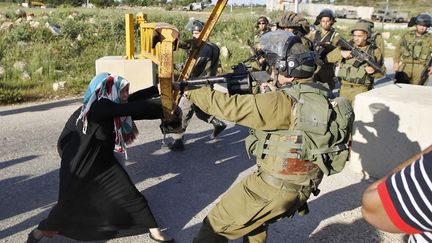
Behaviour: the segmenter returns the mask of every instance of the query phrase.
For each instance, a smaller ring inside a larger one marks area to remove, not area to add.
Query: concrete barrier
[[[350,169],[359,172],[365,172],[366,175],[378,178],[384,176],[395,167],[415,154],[426,148],[432,144],[432,87],[403,84],[391,84],[357,95],[355,99],[354,110],[356,116],[354,124],[351,155],[350,160],[347,165]]]
[[[121,76],[128,80],[130,83],[130,91],[131,93],[140,89],[152,86],[157,84],[157,65],[148,59],[141,59],[127,60],[120,56],[106,56],[96,60],[96,73],[105,72]]]

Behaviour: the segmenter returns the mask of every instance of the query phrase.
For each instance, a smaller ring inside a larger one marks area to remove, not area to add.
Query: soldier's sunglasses
[[[263,22],[260,22],[257,24],[261,25],[265,25],[267,23]]]

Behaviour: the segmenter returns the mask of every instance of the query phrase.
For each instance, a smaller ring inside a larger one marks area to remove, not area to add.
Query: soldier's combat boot
[[[211,121],[211,122],[214,126],[214,129],[211,135],[210,134],[210,139],[214,139],[226,128],[226,124],[218,119],[214,117]]]
[[[174,141],[168,144],[168,148],[172,151],[184,151],[185,148],[184,147],[183,139],[175,139]]]

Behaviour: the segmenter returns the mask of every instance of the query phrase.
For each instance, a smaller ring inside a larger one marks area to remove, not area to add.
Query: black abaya
[[[157,93],[157,89],[153,87],[148,89],[132,94],[127,104],[118,104],[106,99],[102,99],[93,103],[88,114],[88,125],[86,134],[83,134],[83,125],[81,119],[76,124],[81,108],[74,112],[67,122],[58,141],[58,151],[61,158],[59,197],[57,203],[50,212],[48,217],[39,224],[38,229],[49,231],[56,231],[60,234],[76,240],[102,240],[131,235],[146,233],[148,229],[158,227],[155,219],[151,212],[146,199],[136,188],[127,173],[114,156],[114,148],[115,138],[113,117],[130,116],[134,119],[157,119],[162,117],[162,106],[159,98],[155,99],[150,98]]]

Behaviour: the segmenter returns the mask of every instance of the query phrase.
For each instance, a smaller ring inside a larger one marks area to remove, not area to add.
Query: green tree
[[[84,0],[65,0],[64,3],[65,4],[67,4],[73,6],[80,6],[84,4],[85,3],[87,2]]]
[[[91,0],[90,2],[96,6],[101,7],[107,7],[111,6],[115,4],[115,1],[113,0]]]

